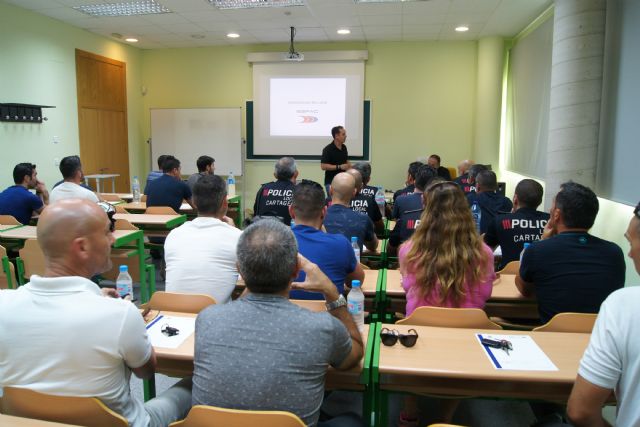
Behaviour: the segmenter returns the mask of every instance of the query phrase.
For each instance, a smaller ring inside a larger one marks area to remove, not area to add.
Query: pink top
[[[457,305],[451,298],[442,302],[440,300],[440,295],[437,287],[429,294],[421,298],[416,280],[415,274],[409,273],[406,263],[406,257],[411,247],[411,243],[409,240],[399,248],[399,255],[400,269],[402,277],[402,286],[406,293],[406,316],[408,316],[417,308],[423,306],[430,306],[456,308],[478,308],[483,309],[486,302],[491,296],[494,281],[496,277],[494,270],[494,258],[492,250],[483,242],[483,247],[488,256],[487,261],[486,270],[488,273],[486,279],[477,283],[465,283],[465,295]]]

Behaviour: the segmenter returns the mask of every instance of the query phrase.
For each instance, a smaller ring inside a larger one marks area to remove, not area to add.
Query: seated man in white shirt
[[[29,283],[16,290],[0,290],[0,387],[22,387],[46,394],[98,398],[107,406],[127,419],[131,427],[155,427],[164,426],[185,416],[191,405],[191,378],[183,380],[160,396],[145,403],[131,396],[129,385],[131,372],[142,379],[154,376],[156,364],[155,353],[149,341],[141,314],[131,302],[119,299],[113,290],[103,293],[89,278],[111,268],[110,249],[113,242],[112,224],[103,210],[95,203],[75,199],[61,201],[44,209],[37,226],[37,238],[45,257],[46,266],[43,277],[33,275]]]
[[[83,199],[98,203],[99,199],[96,194],[80,185],[84,177],[79,156],[67,156],[62,159],[59,166],[64,182],[54,187],[50,193],[49,202],[54,203],[60,200],[67,199]]]
[[[640,376],[640,336],[635,329],[640,322],[640,311],[637,306],[640,299],[640,286],[628,286],[611,293],[601,306],[591,337],[589,345],[584,354],[578,370],[578,375],[569,399],[567,413],[574,426],[609,426],[602,416],[602,407],[614,390],[617,401],[617,414],[615,424],[621,426],[640,426],[640,387],[638,383]],[[636,271],[640,274],[640,204],[637,205],[625,235],[630,244],[629,257],[633,259]]]
[[[228,302],[235,287],[238,277],[236,262],[236,247],[241,231],[235,227],[232,219],[226,216],[228,207],[226,182],[218,175],[203,175],[193,186],[193,201],[198,213],[198,217],[171,231],[165,240],[166,284],[166,291],[171,292],[207,294],[215,298],[218,305]]]

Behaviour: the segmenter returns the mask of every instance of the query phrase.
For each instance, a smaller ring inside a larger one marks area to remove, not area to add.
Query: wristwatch
[[[347,306],[347,302],[345,298],[341,293],[337,300],[330,302],[325,303],[327,311],[331,311],[344,306]]]

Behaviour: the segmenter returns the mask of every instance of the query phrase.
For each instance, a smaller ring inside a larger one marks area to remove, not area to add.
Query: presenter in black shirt
[[[336,126],[331,129],[333,141],[325,147],[322,152],[321,163],[321,168],[325,173],[324,183],[328,193],[328,187],[331,183],[334,177],[339,173],[347,170],[351,168],[351,164],[348,160],[348,151],[345,144],[346,138],[346,131],[343,126]]]

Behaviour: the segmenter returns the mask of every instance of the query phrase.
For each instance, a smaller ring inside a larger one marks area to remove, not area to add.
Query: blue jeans
[[[345,413],[326,421],[318,422],[317,427],[363,427],[364,423],[360,417],[353,413]]]
[[[148,401],[143,405],[150,418],[149,427],[164,427],[173,422],[184,419],[191,408],[192,402],[192,378],[188,377],[183,379],[166,391],[155,398]]]

